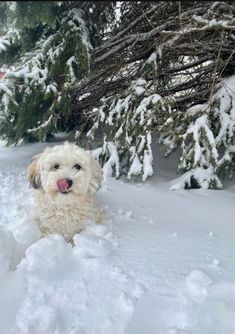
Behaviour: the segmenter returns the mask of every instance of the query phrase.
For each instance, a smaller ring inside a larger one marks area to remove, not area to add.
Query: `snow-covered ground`
[[[156,152],[157,170],[154,178],[143,184],[127,183],[121,180],[106,178],[103,187],[98,194],[101,204],[106,207],[109,217],[108,224],[96,226],[90,222],[87,231],[75,236],[75,246],[65,243],[61,237],[53,236],[39,240],[37,228],[32,224],[32,197],[25,175],[25,169],[33,155],[41,151],[46,144],[34,144],[5,148],[2,143],[0,149],[0,334],[178,334],[235,334],[235,212],[234,208],[235,186],[227,184],[225,189],[220,191],[198,190],[168,191],[175,176],[173,164],[174,157],[162,160],[160,152]]]

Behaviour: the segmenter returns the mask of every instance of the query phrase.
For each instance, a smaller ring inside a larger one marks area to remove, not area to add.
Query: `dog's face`
[[[56,146],[52,148],[46,148],[44,152],[34,157],[32,162],[28,168],[28,178],[33,188],[43,191],[49,195],[53,200],[65,202],[75,200],[80,196],[95,192],[100,186],[102,178],[102,174],[101,169],[98,163],[91,155],[91,154],[75,145],[66,142],[65,144]]]

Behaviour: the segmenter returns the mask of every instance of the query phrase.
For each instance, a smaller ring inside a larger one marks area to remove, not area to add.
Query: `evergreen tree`
[[[152,164],[152,135],[156,134],[166,149],[166,156],[179,147],[181,153],[178,168],[182,175],[173,188],[186,187],[221,188],[224,175],[232,176],[234,168],[234,93],[235,88],[234,21],[235,7],[233,2],[193,1],[184,2],[146,1],[104,2],[100,1],[36,2],[1,2],[2,24],[0,39],[0,65],[7,77],[0,81],[0,135],[11,143],[16,143],[20,140],[45,140],[58,131],[64,130],[72,133],[77,142],[89,141],[92,147],[97,147],[94,152],[103,164],[105,172],[118,177],[123,173],[129,178],[140,177],[144,180],[153,173]]]
[[[91,52],[93,47],[90,42],[90,29],[95,29],[89,19],[89,11],[93,12],[92,4],[85,8],[87,12],[85,12],[82,3],[27,2],[17,2],[11,13],[13,28],[11,34],[7,33],[1,39],[3,55],[11,61],[7,65],[5,82],[1,84],[1,112],[0,135],[11,143],[16,143],[22,139],[31,141],[36,140],[45,140],[59,130],[67,130],[68,124],[68,115],[70,111],[70,101],[71,89],[76,81],[86,78],[90,71]],[[14,69],[10,66],[14,64]]]
[[[159,130],[161,134],[160,141],[167,146],[167,150],[166,155],[168,155],[179,145],[181,148],[181,155],[178,167],[179,171],[183,174],[171,189],[198,187],[206,188],[221,188],[222,184],[221,180],[226,175],[232,178],[235,167],[235,137],[234,133],[235,127],[235,98],[234,94],[235,88],[235,76],[232,77],[225,79],[218,84],[217,91],[212,97],[210,101],[204,104],[195,105],[189,108],[184,112],[171,113],[165,124],[161,126]]]
[[[120,175],[120,170],[129,177],[140,174],[143,180],[152,173],[151,164],[151,134],[156,133],[166,149],[166,156],[179,147],[181,152],[178,169],[182,176],[171,189],[184,188],[221,188],[223,175],[231,177],[234,166],[234,134],[233,111],[234,98],[233,93],[235,89],[233,75],[235,71],[234,58],[233,37],[235,8],[233,2],[195,2],[150,2],[126,3],[118,30],[95,51],[95,70],[92,78],[84,84],[76,88],[75,95],[85,96],[75,102],[74,112],[79,109],[85,110],[84,127],[78,132],[81,136],[87,128],[88,138],[96,130],[98,139],[100,128],[103,132],[101,149],[97,150],[100,160],[109,167],[110,175],[112,166],[116,176]],[[157,95],[156,103],[144,104]],[[224,100],[231,102],[224,108]],[[149,165],[145,167],[146,155]],[[80,123],[78,130],[82,128]]]

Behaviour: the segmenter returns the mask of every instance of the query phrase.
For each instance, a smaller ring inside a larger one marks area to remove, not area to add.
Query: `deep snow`
[[[97,226],[90,222],[86,231],[75,237],[75,247],[65,243],[61,237],[55,236],[38,240],[38,231],[32,223],[32,197],[25,175],[25,169],[33,155],[41,151],[46,144],[34,144],[5,148],[2,143],[0,147],[0,305],[0,334],[111,334],[235,334],[235,245],[234,241],[235,229],[235,215],[234,204],[235,186],[227,184],[225,189],[217,191],[201,190],[190,190],[169,191],[172,181],[176,176],[174,172],[174,157],[163,159],[159,150],[154,154],[157,166],[155,177],[145,183],[131,183],[106,177],[102,188],[98,193],[99,202],[108,210],[109,219],[106,225]]]

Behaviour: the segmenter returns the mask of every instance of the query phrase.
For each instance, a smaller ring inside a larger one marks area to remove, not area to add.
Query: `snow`
[[[54,83],[49,84],[46,89],[46,93],[50,93],[50,91],[54,92],[54,94],[57,94],[58,93],[57,86],[56,82],[52,82]]]
[[[9,47],[10,43],[8,40],[5,40],[1,38],[0,41],[0,54],[2,51],[6,51],[7,47],[8,45]]]
[[[191,183],[191,178],[193,177],[198,183],[202,189],[209,189],[210,187],[211,182],[214,182],[219,190],[223,186],[220,180],[215,173],[215,172],[212,166],[210,166],[206,169],[202,167],[198,167],[194,168],[189,171],[186,172],[182,175],[176,179],[174,181],[170,188],[170,190],[175,190],[184,189],[186,184],[189,187]]]
[[[113,165],[115,168],[115,173],[116,177],[119,177],[119,159],[116,146],[115,145],[112,141],[105,143],[105,148],[103,149],[107,149],[109,152],[110,156],[106,163],[104,164],[103,169],[103,174],[105,181],[108,177],[112,176],[113,170]]]
[[[66,63],[69,68],[69,71],[72,83],[73,82],[75,82],[76,78],[75,73],[74,75],[73,65],[71,64],[76,63],[76,59],[75,56],[73,56],[69,58]]]
[[[6,80],[5,82],[1,81],[0,82],[0,92],[2,91],[4,92],[10,96],[12,96],[12,93],[10,89],[9,88],[9,84]]]
[[[3,79],[2,81],[0,78],[0,92],[2,95],[1,101],[2,105],[2,107],[0,111],[0,117],[6,113],[8,109],[8,106],[11,100],[14,102],[15,102],[13,99],[12,85],[7,79]]]
[[[147,135],[147,150],[146,148],[144,152],[143,167],[143,171],[144,171],[142,179],[145,182],[148,177],[153,175],[153,166],[152,168],[153,162],[153,158],[151,146],[152,141],[152,137],[150,132],[148,132]]]
[[[121,14],[121,7],[122,3],[121,1],[117,1],[116,3],[115,14],[115,22],[119,23],[120,22]]]
[[[112,254],[112,244],[102,235],[82,234],[75,237],[75,247],[65,243],[61,237],[54,236],[39,241],[27,250],[24,260],[19,267],[18,272],[27,273],[28,290],[17,316],[12,333],[30,332],[37,333],[107,333],[111,332],[116,333],[122,332],[126,322],[132,314],[134,306],[141,292],[141,287],[133,284],[133,280],[123,273],[118,261]],[[123,312],[123,317],[119,317],[120,312]],[[47,260],[45,264],[45,254],[47,254]],[[100,303],[101,298],[104,302]]]
[[[217,91],[213,97],[214,101],[219,100],[220,102],[219,108],[215,108],[220,118],[221,126],[219,133],[215,139],[217,144],[218,143],[222,141],[226,143],[226,137],[229,136],[230,138],[234,136],[233,135],[235,124],[235,93],[234,95],[235,76],[232,76],[228,78],[221,81],[221,86]]]
[[[150,118],[151,108],[151,106],[149,109],[149,106],[152,102],[152,104],[156,104],[161,100],[161,96],[157,94],[152,94],[154,95],[151,95],[142,99],[142,100],[136,109],[136,115],[140,114],[140,125],[143,125],[146,121],[146,119]]]
[[[235,264],[234,260],[235,248],[234,242],[235,224],[234,200],[235,186],[228,182],[224,190],[181,190],[173,192],[168,190],[175,177],[175,157],[161,158],[162,154],[158,147],[153,152],[155,175],[152,179],[144,183],[127,182],[123,179],[116,180],[106,175],[102,189],[98,193],[98,200],[107,209],[108,221],[103,225],[95,225],[90,221],[87,226],[87,230],[75,237],[75,246],[64,242],[60,236],[53,235],[39,240],[38,230],[32,223],[32,195],[26,180],[25,170],[32,156],[40,152],[47,145],[52,146],[56,143],[23,144],[6,148],[4,142],[0,142],[0,175],[1,179],[0,198],[0,332],[6,334],[128,334],[233,334],[235,330]]]
[[[157,56],[155,50],[150,56],[147,61],[147,63],[156,62]]]
[[[86,23],[82,17],[84,13],[83,12],[82,10],[75,8],[74,8],[70,10],[69,14],[70,18],[71,16],[73,20],[68,23],[75,27],[74,28],[76,31],[77,27],[76,24],[73,21],[76,21],[79,25],[79,28],[81,32],[81,36],[82,42],[86,48],[88,56],[90,57],[90,52],[93,48],[90,42],[89,37],[89,33]]]
[[[132,82],[132,89],[134,94],[138,96],[143,95],[145,93],[146,89],[145,87],[147,84],[146,80],[141,77],[136,80]]]
[[[46,121],[36,128],[28,129],[27,131],[28,133],[32,133],[38,131],[40,129],[42,129],[46,127],[50,124],[53,119],[53,115],[50,115],[48,119]]]
[[[132,163],[131,165],[128,173],[127,176],[128,179],[131,179],[132,175],[139,175],[141,173],[142,169],[142,165],[138,156],[138,153],[136,152],[136,148],[137,147],[134,146],[130,147],[130,149],[131,154],[130,161],[132,161]]]
[[[185,184],[190,185],[192,176],[196,180],[199,185],[205,189],[213,187],[222,188],[224,179],[220,176],[224,174],[226,168],[227,175],[231,178],[233,174],[232,162],[234,158],[234,139],[235,117],[235,99],[234,90],[235,76],[231,76],[220,80],[216,87],[216,91],[208,103],[195,105],[189,108],[185,114],[185,121],[180,124],[181,128],[175,130],[180,132],[182,153],[181,155],[178,168],[186,173],[180,177],[172,188],[174,190],[184,188]],[[170,135],[169,137],[160,140],[167,146],[167,155],[175,148],[176,136],[173,141]],[[167,123],[172,124],[171,118],[168,118]],[[213,126],[217,122],[217,129]],[[185,130],[182,128],[186,125]]]

